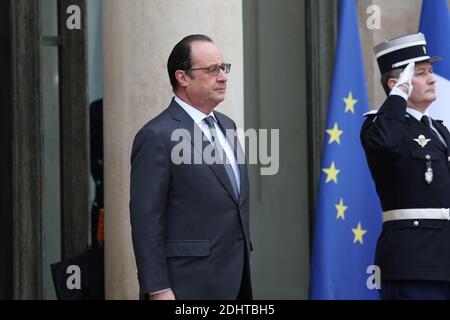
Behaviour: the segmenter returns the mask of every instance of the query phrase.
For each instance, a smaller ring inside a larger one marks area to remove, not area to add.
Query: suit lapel
[[[225,167],[221,164],[208,164],[204,163],[203,158],[203,151],[206,147],[210,145],[210,141],[204,141],[201,128],[197,125],[187,112],[185,112],[173,99],[172,102],[169,106],[169,111],[174,119],[178,121],[178,128],[187,130],[190,134],[185,134],[186,138],[190,140],[195,150],[200,154],[202,160],[201,164],[209,167],[230,195],[235,202],[238,202],[230,180],[226,172]]]
[[[441,136],[444,140],[447,146],[449,146],[448,141],[448,136],[445,134],[449,131],[444,129],[446,128],[440,123],[439,122],[432,119],[432,123],[433,125],[438,131]],[[438,139],[440,138],[434,138],[435,142],[434,144],[441,150],[445,153],[447,153],[447,149],[443,143]],[[430,130],[432,130],[431,127]],[[440,141],[435,141],[438,140]]]
[[[433,120],[433,124],[437,130],[438,130],[445,142],[447,146],[447,150],[444,149],[448,156],[450,156],[450,134],[447,128],[443,125],[441,121]]]

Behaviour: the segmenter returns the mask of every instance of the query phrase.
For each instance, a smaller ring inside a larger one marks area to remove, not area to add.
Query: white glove
[[[406,100],[408,100],[413,90],[412,80],[414,73],[415,64],[416,63],[412,62],[407,65],[407,66],[402,72],[390,93],[390,95],[398,95],[402,97]]]

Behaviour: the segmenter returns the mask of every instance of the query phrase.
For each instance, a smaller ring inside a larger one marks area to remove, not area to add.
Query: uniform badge
[[[424,135],[419,135],[418,138],[414,139],[414,141],[418,143],[423,149],[431,139],[427,139]]]
[[[433,171],[431,167],[428,167],[426,172],[425,173],[425,181],[428,183],[426,184],[431,184],[431,183],[433,180]]]

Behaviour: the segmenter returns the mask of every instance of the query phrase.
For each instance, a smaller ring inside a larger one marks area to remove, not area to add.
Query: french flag
[[[439,120],[443,120],[446,127],[450,129],[450,14],[447,0],[423,0],[419,29],[425,36],[427,43],[428,52],[430,56],[441,56],[443,60],[436,62],[433,66],[433,70],[437,79],[436,88],[437,99],[429,108],[430,115],[435,119]]]

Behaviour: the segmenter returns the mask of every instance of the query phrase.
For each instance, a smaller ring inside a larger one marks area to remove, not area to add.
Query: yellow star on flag
[[[354,115],[355,111],[354,107],[358,100],[353,99],[351,90],[348,97],[343,99],[346,104],[345,113],[348,111],[351,111]]]
[[[341,198],[339,204],[335,206],[337,210],[337,215],[336,219],[342,218],[342,220],[345,220],[345,210],[349,207],[345,206],[344,205],[343,198]]]
[[[330,138],[328,144],[330,144],[334,142],[335,140],[339,145],[340,143],[340,137],[343,133],[343,131],[341,130],[339,130],[337,122],[335,122],[333,129],[327,129],[326,131],[330,136]]]
[[[352,228],[352,230],[355,236],[354,238],[354,242],[352,243],[355,243],[359,241],[362,245],[363,243],[363,236],[366,232],[367,234],[367,230],[362,229],[361,222],[359,222],[357,227],[356,229]]]
[[[332,162],[330,168],[325,168],[321,170],[327,175],[327,177],[325,183],[329,183],[332,179],[337,185],[337,175],[339,174],[340,170],[336,169],[334,162]]]

